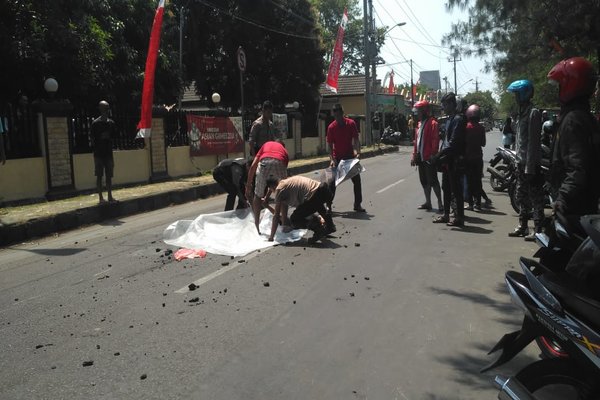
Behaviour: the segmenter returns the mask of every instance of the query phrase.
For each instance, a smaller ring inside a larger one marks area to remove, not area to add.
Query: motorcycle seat
[[[563,307],[588,323],[597,329],[600,329],[600,302],[594,298],[597,296],[584,286],[582,282],[565,273],[559,275],[546,273],[539,277],[539,280],[560,300]]]

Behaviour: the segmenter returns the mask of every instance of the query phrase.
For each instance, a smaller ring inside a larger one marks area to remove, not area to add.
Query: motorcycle
[[[394,132],[392,128],[389,126],[385,128],[382,134],[381,139],[381,143],[382,143],[390,145],[399,145],[403,138],[402,134],[399,132]]]
[[[582,234],[577,222],[565,217],[560,213],[556,213],[553,218],[553,222],[545,227],[544,232],[536,233],[536,242],[540,247],[533,257],[539,259],[539,263],[553,272],[559,274],[565,272],[565,267],[585,238],[585,233]],[[568,357],[567,353],[562,349],[559,343],[548,337],[541,336],[536,338],[536,342],[544,358]]]
[[[503,336],[490,352],[502,351],[497,360],[480,371],[485,372],[507,363],[537,337],[549,338],[558,345],[565,356],[542,359],[527,366],[512,377],[496,376],[493,383],[500,389],[499,399],[523,400],[546,399],[576,399],[583,400],[600,398],[600,297],[595,289],[600,281],[600,215],[582,217],[581,225],[588,236],[575,251],[563,271],[555,271],[532,259],[520,258],[522,272],[508,271],[504,277],[513,303],[524,312],[524,317],[521,329]]]
[[[503,147],[496,147],[497,152],[490,161],[487,170],[490,174],[490,184],[493,190],[498,192],[505,191],[509,186],[511,176],[515,171],[510,168],[516,166],[516,156],[514,151]]]

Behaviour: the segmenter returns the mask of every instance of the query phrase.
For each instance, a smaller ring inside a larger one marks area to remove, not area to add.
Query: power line
[[[257,22],[240,16],[232,13],[229,11],[203,0],[195,0],[195,2],[199,3],[217,10],[231,17],[260,28],[271,32],[276,33],[283,35],[302,39],[317,40],[320,38],[314,36],[310,36],[300,35],[293,33],[283,31],[272,28]]]
[[[296,13],[289,8],[273,0],[267,0],[271,3],[277,7],[284,11],[289,15],[291,15],[302,21],[307,23],[311,25],[315,24],[313,23],[316,23],[307,16]]]
[[[423,26],[420,21],[416,16],[409,5],[406,1],[407,0],[403,0],[403,2],[406,6],[411,14],[415,19],[416,20],[418,25],[422,27],[425,34],[432,44],[436,44],[437,43],[429,33]]]

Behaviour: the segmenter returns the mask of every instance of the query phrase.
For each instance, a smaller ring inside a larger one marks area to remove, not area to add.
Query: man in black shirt
[[[233,210],[236,197],[238,197],[238,204],[237,209],[247,208],[248,204],[245,195],[245,186],[247,178],[247,161],[242,158],[238,158],[234,159],[227,159],[223,160],[217,165],[213,171],[213,177],[218,184],[228,193],[226,201],[225,211]]]
[[[101,204],[106,202],[103,197],[102,190],[102,177],[106,174],[106,183],[108,198],[108,202],[116,202],[112,195],[112,180],[114,167],[113,152],[113,144],[112,140],[117,137],[117,133],[116,126],[113,120],[108,117],[110,109],[109,103],[105,101],[100,101],[99,106],[100,116],[92,122],[91,129],[92,143],[94,158],[97,191],[99,196],[99,203]]]

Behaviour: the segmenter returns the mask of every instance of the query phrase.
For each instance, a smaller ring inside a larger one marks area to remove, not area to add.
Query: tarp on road
[[[184,248],[195,249],[202,249],[209,253],[232,256],[242,256],[257,250],[267,248],[279,243],[284,243],[298,241],[306,234],[307,230],[294,230],[287,233],[283,233],[280,225],[272,243],[267,240],[271,230],[272,216],[271,211],[263,210],[260,226],[261,236],[256,229],[252,212],[248,209],[237,210],[201,215],[194,220],[179,220],[168,226],[163,233],[163,241],[167,244]]]

